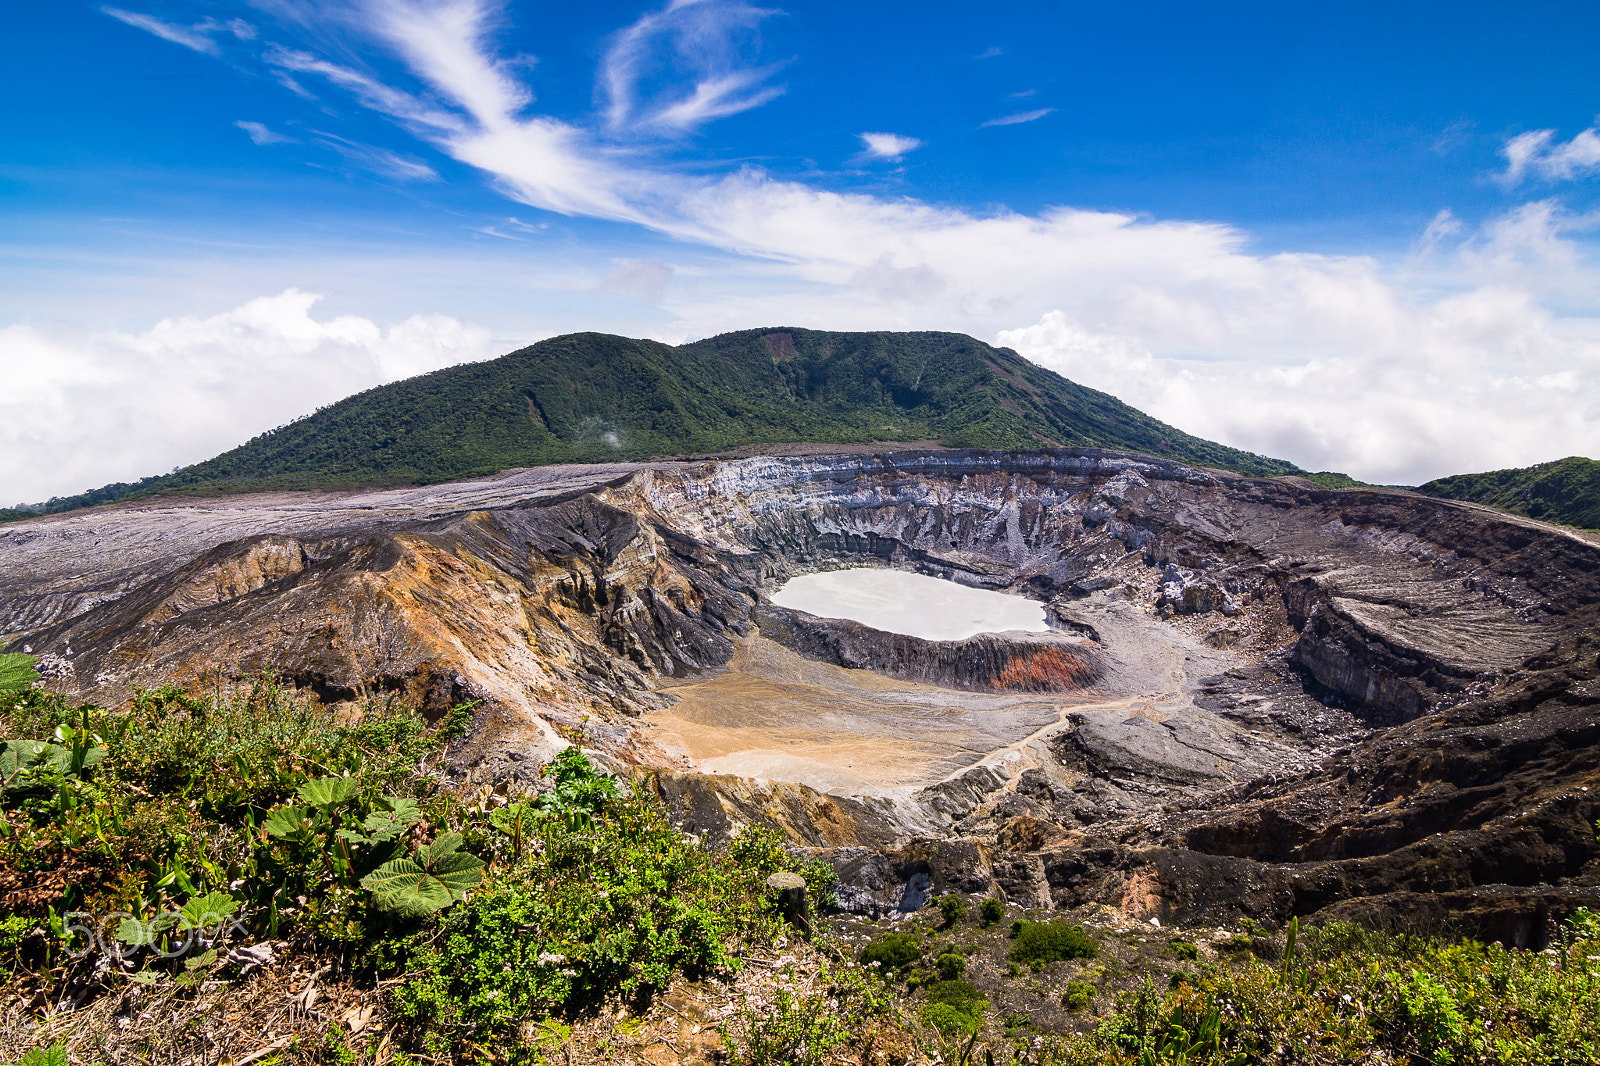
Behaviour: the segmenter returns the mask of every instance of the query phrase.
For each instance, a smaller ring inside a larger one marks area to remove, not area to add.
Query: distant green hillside
[[[1481,503],[1537,519],[1590,529],[1600,529],[1600,462],[1581,457],[1571,457],[1530,467],[1445,477],[1420,486],[1419,491],[1433,496]]]
[[[458,366],[359,393],[209,460],[174,473],[50,502],[51,511],[155,492],[229,491],[439,482],[518,466],[657,458],[722,452],[744,445],[801,442],[854,443],[931,440],[954,447],[1013,448],[1093,446],[1123,449],[1262,476],[1302,473],[1296,466],[1192,437],[1101,393],[964,335],[933,332],[842,333],[796,329],[741,331],[677,346],[592,332],[549,339],[492,361]]]

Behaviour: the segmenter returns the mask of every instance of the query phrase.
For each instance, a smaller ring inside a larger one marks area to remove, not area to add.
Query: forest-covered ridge
[[[1508,469],[1476,474],[1461,474],[1438,479],[1420,486],[1419,491],[1433,496],[1481,503],[1528,517],[1586,529],[1600,529],[1600,461],[1575,456],[1528,467]]]
[[[524,466],[714,455],[753,445],[935,441],[944,446],[990,448],[1107,447],[1259,476],[1306,473],[1291,463],[1239,450],[1186,434],[1102,392],[1081,386],[1016,354],[964,335],[938,332],[841,332],[786,328],[745,330],[676,346],[591,332],[555,337],[486,362],[455,366],[358,393],[212,458],[169,474],[116,484],[26,509],[51,512],[157,493],[211,493],[274,489],[329,489],[440,482]]]

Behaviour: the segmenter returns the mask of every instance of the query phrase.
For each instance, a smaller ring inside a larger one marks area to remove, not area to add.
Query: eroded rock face
[[[1282,916],[1503,885],[1540,885],[1545,908],[1595,882],[1596,652],[1589,640],[1600,604],[1600,547],[1572,533],[1476,508],[1389,490],[1322,491],[1303,482],[1249,480],[1118,453],[928,451],[526,471],[433,489],[121,506],[0,526],[0,624],[5,646],[59,656],[53,685],[114,705],[135,687],[273,669],[337,701],[365,688],[406,689],[432,711],[468,697],[485,701],[477,730],[456,758],[460,774],[530,779],[558,745],[577,742],[640,770],[686,825],[715,837],[762,819],[837,857],[860,907],[883,909],[946,885],[977,885],[1046,907],[1099,899],[1145,917]],[[1054,633],[934,643],[774,608],[764,595],[798,572],[851,565],[896,566],[1044,601]],[[1510,889],[1483,890],[1483,923],[1530,911]],[[707,763],[760,767],[769,781],[697,772]],[[899,758],[895,785],[870,788],[872,775]],[[752,654],[759,636],[791,657]]]

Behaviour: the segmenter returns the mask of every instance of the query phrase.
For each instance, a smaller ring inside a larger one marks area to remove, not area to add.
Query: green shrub
[[[1238,933],[1230,936],[1223,940],[1213,943],[1216,950],[1223,953],[1235,955],[1252,952],[1254,948],[1254,942],[1251,937],[1243,933]]]
[[[1385,1044],[1398,1054],[1416,1054],[1426,1062],[1442,1066],[1468,1061],[1484,1044],[1479,1024],[1470,1023],[1449,987],[1438,979],[1415,970],[1406,973],[1391,976],[1379,997],[1378,1025]]]
[[[923,1006],[919,1012],[920,1020],[929,1027],[934,1029],[947,1039],[974,1034],[978,1031],[981,1020],[955,1007],[941,1003],[930,1003]]]
[[[1095,995],[1096,989],[1094,985],[1084,982],[1069,982],[1066,986],[1062,999],[1062,1006],[1069,1011],[1077,1011],[1086,1008],[1090,1003]]]
[[[865,966],[871,966],[875,964],[887,973],[901,970],[922,958],[925,950],[923,942],[917,935],[905,932],[891,932],[872,938],[860,954],[860,962]]]
[[[927,986],[927,1002],[918,1014],[922,1021],[948,1039],[961,1035],[970,1035],[977,1032],[989,1003],[971,982],[963,980],[943,980]]]
[[[965,973],[966,965],[966,960],[963,955],[953,952],[948,952],[939,955],[936,960],[935,969],[940,981],[949,981],[959,978]]]
[[[967,904],[964,898],[954,893],[949,893],[939,898],[938,902],[943,927],[948,928],[958,923],[965,917],[967,910]]]
[[[1081,926],[1062,923],[1030,923],[1021,923],[1009,956],[1013,961],[1034,966],[1041,966],[1052,962],[1076,958],[1088,958],[1097,955],[1098,945]]]
[[[991,897],[984,900],[980,908],[980,919],[982,926],[986,928],[995,925],[1003,918],[1005,910],[1004,903],[999,899]]]
[[[396,1015],[421,1045],[453,1046],[506,1038],[520,1020],[589,1007],[613,994],[628,999],[648,998],[681,972],[695,977],[737,969],[739,945],[751,939],[768,942],[781,928],[767,910],[762,885],[766,872],[713,853],[675,831],[658,805],[644,798],[620,797],[584,828],[556,818],[536,823],[537,841],[524,867],[497,872],[480,892],[444,915],[438,933],[427,938],[396,998]]]
[[[943,980],[927,986],[928,1002],[946,1003],[971,1012],[980,1012],[988,1007],[987,1000],[969,980]]]
[[[1183,940],[1170,942],[1167,950],[1176,957],[1185,961],[1197,961],[1199,957],[1198,947],[1191,942]]]

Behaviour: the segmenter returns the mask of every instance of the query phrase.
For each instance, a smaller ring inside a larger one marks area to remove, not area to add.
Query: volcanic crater
[[[1475,928],[1535,939],[1538,915],[1600,898],[1593,822],[1600,813],[1599,544],[1571,530],[1396,489],[1323,489],[1297,478],[1252,479],[1127,453],[1082,448],[1027,452],[910,450],[528,469],[427,488],[150,500],[31,520],[0,527],[0,626],[6,650],[49,654],[61,690],[115,707],[139,686],[244,677],[269,668],[337,703],[374,689],[405,690],[433,714],[466,697],[481,701],[473,733],[453,753],[453,775],[538,787],[537,769],[558,747],[578,743],[660,795],[683,825],[716,837],[752,820],[772,823],[837,865],[846,907],[875,912],[910,905],[911,884],[989,892],[1045,909],[1098,901],[1164,921],[1230,914],[1414,913],[1422,897]],[[1039,601],[1050,629],[934,641],[780,607],[771,595],[795,574],[862,566],[902,570]]]

